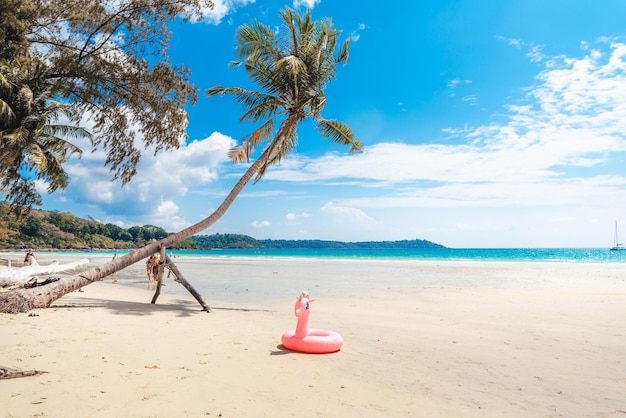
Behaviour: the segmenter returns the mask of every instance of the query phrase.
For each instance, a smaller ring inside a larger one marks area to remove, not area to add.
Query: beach
[[[578,263],[439,262],[315,260],[193,260],[175,259],[178,268],[201,293],[214,312],[202,312],[199,304],[169,277],[156,304],[149,304],[155,288],[147,283],[142,262],[112,276],[62,297],[52,307],[14,315],[0,314],[0,366],[47,372],[41,375],[0,381],[0,417],[332,417],[626,417],[626,271],[620,263]],[[306,289],[315,300],[311,305],[310,326],[339,332],[346,343],[338,353],[316,355],[291,352],[281,346],[281,334],[297,325],[293,310],[297,294]],[[109,260],[95,255],[91,265]]]

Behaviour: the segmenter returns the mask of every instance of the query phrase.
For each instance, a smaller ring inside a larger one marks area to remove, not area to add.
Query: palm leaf
[[[354,135],[351,129],[344,123],[334,120],[328,120],[320,118],[317,122],[317,130],[325,137],[336,143],[343,145],[351,145],[350,153],[360,152],[361,150],[360,142],[358,140],[354,140]]]

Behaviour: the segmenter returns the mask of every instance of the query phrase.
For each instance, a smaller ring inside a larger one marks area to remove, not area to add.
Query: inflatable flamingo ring
[[[310,304],[316,299],[310,299],[308,293],[304,292],[297,297],[294,309],[295,315],[298,319],[296,329],[287,331],[282,336],[282,343],[285,348],[295,351],[316,354],[336,352],[340,350],[343,344],[343,339],[340,334],[335,332],[321,329],[308,329],[308,323],[310,312]]]

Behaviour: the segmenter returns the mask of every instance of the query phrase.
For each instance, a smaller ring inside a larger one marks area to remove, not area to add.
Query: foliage
[[[326,102],[324,90],[335,75],[336,67],[347,62],[349,41],[338,44],[339,31],[333,28],[331,20],[313,21],[310,9],[300,16],[288,7],[280,12],[285,27],[277,34],[274,29],[257,21],[239,28],[236,33],[236,60],[231,65],[244,67],[251,81],[259,87],[259,91],[236,87],[215,86],[207,90],[206,95],[211,96],[228,94],[247,109],[239,121],[261,122],[260,126],[239,145],[230,150],[229,156],[233,162],[249,161],[252,154],[261,143],[273,136],[273,140],[266,146],[267,159],[257,173],[256,182],[262,178],[268,166],[278,163],[297,146],[297,125],[308,117],[316,122],[320,134],[334,142],[351,146],[351,152],[360,152],[360,144],[348,126],[338,121],[324,119],[321,114]],[[283,118],[275,134],[274,129],[278,118]]]
[[[71,122],[76,121],[78,117],[69,105],[49,99],[60,87],[40,79],[47,72],[44,65],[34,65],[26,59],[18,59],[11,64],[5,63],[0,65],[0,174],[0,190],[5,191],[7,199],[12,202],[14,211],[19,215],[26,213],[30,207],[41,203],[40,197],[35,187],[35,180],[43,180],[48,186],[48,193],[67,186],[67,177],[63,165],[72,154],[81,155],[81,150],[64,138],[91,138],[90,132],[75,126],[54,123],[62,116]]]
[[[34,17],[36,10],[36,6],[35,2],[20,0],[3,0],[0,4],[0,27],[4,29],[0,33],[0,60],[10,60],[26,53],[29,45],[27,35],[30,29],[30,20]]]
[[[262,247],[257,240],[247,235],[233,234],[216,234],[212,235],[200,235],[191,237],[190,240],[195,243],[198,249],[214,249],[218,248],[223,249],[254,249]]]
[[[343,242],[339,241],[309,240],[259,240],[258,242],[263,248],[272,249],[404,249],[427,248],[444,248],[443,246],[426,240],[417,239],[415,240],[386,241]]]
[[[27,248],[80,249],[128,249],[140,247],[155,240],[161,239],[171,234],[160,227],[152,225],[136,226],[126,229],[110,223],[104,224],[91,218],[81,219],[68,212],[33,210],[26,216],[19,220],[8,210],[9,205],[3,202],[0,206],[0,248]],[[183,241],[178,245],[171,248],[192,249],[197,247],[192,241]]]
[[[113,2],[106,0],[4,0],[0,7],[0,23],[4,30],[0,35],[0,57],[5,67],[0,82],[8,93],[0,97],[0,130],[3,134],[1,147],[14,150],[10,156],[2,159],[0,190],[14,206],[28,209],[41,203],[39,192],[33,186],[31,173],[22,170],[36,168],[35,177],[48,183],[48,192],[65,187],[68,179],[61,167],[68,156],[79,151],[74,144],[67,142],[62,151],[57,145],[50,153],[58,153],[56,160],[43,164],[38,153],[6,134],[15,135],[15,129],[27,128],[28,123],[36,123],[37,130],[27,129],[31,143],[47,130],[59,107],[82,117],[81,124],[89,119],[92,125],[93,148],[105,150],[107,156],[105,164],[112,171],[112,177],[126,183],[134,176],[141,155],[140,147],[152,147],[156,153],[178,147],[186,138],[187,117],[184,107],[197,101],[197,90],[189,80],[190,70],[171,64],[167,54],[170,32],[167,24],[200,17],[202,7],[213,7],[212,0],[122,0]],[[25,112],[15,112],[24,102],[25,97],[39,104]],[[72,131],[53,129],[53,133],[64,137]],[[33,93],[23,94],[26,87]],[[15,70],[27,67],[29,72]]]

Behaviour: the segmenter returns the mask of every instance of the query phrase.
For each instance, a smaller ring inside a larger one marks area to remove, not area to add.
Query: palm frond
[[[16,120],[16,116],[14,111],[10,105],[4,100],[0,99],[0,129],[4,129],[6,127],[10,125]]]
[[[76,126],[55,124],[48,124],[41,130],[42,134],[44,134],[58,137],[58,141],[62,141],[62,138],[81,139],[85,138],[86,139],[93,140],[93,136],[90,131],[84,128]],[[78,153],[83,152],[79,148],[72,145],[76,149]]]
[[[335,59],[334,59],[337,64],[344,64],[347,62],[349,55],[348,51],[349,43],[349,39],[346,39],[340,49],[336,51]]]
[[[275,100],[274,96],[260,92],[241,88],[228,88],[220,86],[209,88],[206,93],[209,97],[217,95],[224,95],[228,94],[233,96],[236,103],[240,104],[247,108],[259,105],[268,100]]]
[[[245,62],[252,55],[256,56],[258,59],[270,61],[277,59],[280,55],[277,45],[276,38],[273,30],[268,26],[257,21],[249,25],[244,25],[238,28],[235,35],[236,47],[236,57],[240,60]]]
[[[268,119],[273,118],[282,113],[284,113],[284,102],[279,100],[269,100],[259,104],[251,108],[247,111],[240,117],[240,121],[250,120],[253,122],[257,122],[260,120],[264,120]]]
[[[79,121],[80,117],[70,105],[54,100],[55,95],[59,94],[60,84],[49,83],[40,76],[44,65],[35,65],[27,60],[0,64],[0,140],[2,147],[0,154],[0,181],[1,189],[6,195],[13,209],[19,211],[21,205],[29,205],[42,200],[34,184],[33,178],[42,179],[47,182],[49,191],[66,187],[68,175],[63,169],[63,165],[71,155],[81,155],[81,149],[73,144],[71,140],[81,138],[93,138],[87,129],[78,126],[55,123],[63,116],[71,122]]]
[[[250,160],[250,157],[260,142],[269,138],[272,134],[274,126],[274,119],[269,119],[251,134],[247,136],[241,144],[230,149],[227,156],[234,162],[238,163]]]
[[[30,142],[25,148],[23,152],[26,157],[24,162],[29,169],[34,169],[38,172],[45,172],[47,165],[47,160],[41,147],[36,142]]]
[[[354,139],[354,135],[351,129],[344,123],[334,120],[329,120],[320,118],[317,122],[317,130],[325,137],[336,143],[343,145],[351,145],[350,153],[356,153],[361,151],[361,146],[359,141]]]

